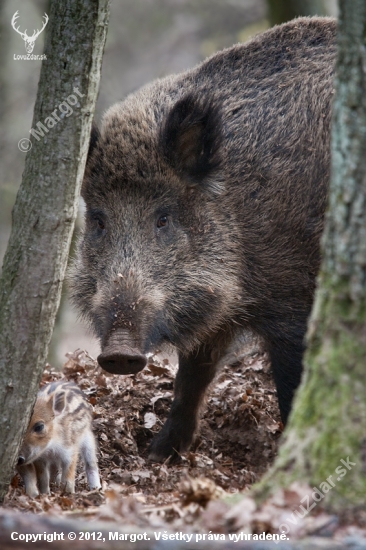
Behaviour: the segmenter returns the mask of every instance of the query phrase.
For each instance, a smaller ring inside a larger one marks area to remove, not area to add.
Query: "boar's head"
[[[162,89],[154,93],[147,88],[106,112],[100,131],[93,127],[82,194],[86,204],[85,228],[79,243],[71,278],[72,296],[82,315],[88,319],[101,342],[102,352],[98,359],[101,366],[109,372],[127,374],[138,372],[146,365],[146,354],[169,342],[187,355],[221,329],[235,310],[239,301],[238,262],[237,248],[239,243],[235,213],[225,186],[225,153],[220,112],[212,100],[198,101],[191,93],[175,100]]]

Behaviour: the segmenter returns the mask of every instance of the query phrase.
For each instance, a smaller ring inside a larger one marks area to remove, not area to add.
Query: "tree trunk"
[[[323,257],[316,296],[308,332],[308,348],[305,359],[305,372],[278,458],[272,470],[260,486],[262,496],[279,486],[288,486],[292,480],[303,480],[318,487],[331,475],[334,485],[322,501],[325,507],[336,512],[364,507],[366,498],[366,262],[366,5],[365,0],[340,0],[340,9],[336,93],[333,109],[332,150],[332,172],[329,205],[322,245]]]
[[[313,15],[323,16],[328,14],[326,3],[324,0],[267,0],[267,8],[269,21],[271,26],[277,25],[288,21],[296,17],[303,16],[315,16]]]
[[[51,6],[45,48],[47,60],[43,61],[32,127],[38,134],[32,133],[32,148],[27,155],[22,181],[13,211],[13,224],[0,282],[0,503],[6,493],[23,435],[28,424],[41,378],[58,306],[78,203],[78,199],[85,165],[92,119],[96,100],[109,14],[109,0],[54,0]],[[37,127],[38,121],[43,124],[43,138]]]

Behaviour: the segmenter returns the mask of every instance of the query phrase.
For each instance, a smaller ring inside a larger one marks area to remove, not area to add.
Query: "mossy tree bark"
[[[37,122],[44,124],[43,136],[32,136],[32,148],[27,155],[21,186],[14,206],[12,230],[4,262],[0,288],[0,503],[7,491],[22,438],[29,421],[42,374],[56,314],[75,220],[100,76],[101,64],[109,15],[109,0],[52,0],[45,46],[47,60],[43,60],[32,127],[37,130]]]
[[[262,496],[280,486],[287,486],[294,480],[302,480],[318,487],[330,476],[335,484],[322,502],[325,507],[336,512],[365,506],[366,498],[366,153],[366,3],[362,0],[341,0],[338,40],[338,54],[335,101],[333,107],[332,150],[332,170],[329,204],[322,244],[323,258],[315,301],[307,335],[308,344],[303,381],[299,389],[277,461],[258,489]]]

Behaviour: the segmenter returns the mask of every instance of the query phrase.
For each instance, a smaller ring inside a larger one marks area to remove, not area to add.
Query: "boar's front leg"
[[[203,400],[205,392],[215,375],[217,361],[213,361],[211,350],[203,347],[198,352],[185,356],[179,355],[179,368],[175,383],[174,400],[168,417],[160,433],[154,438],[150,450],[149,459],[158,462],[163,461],[170,456],[177,458],[181,452],[188,450],[192,442],[199,418],[199,410]]]

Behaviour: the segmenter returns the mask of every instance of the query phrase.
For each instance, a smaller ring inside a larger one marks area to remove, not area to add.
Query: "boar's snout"
[[[142,370],[146,365],[147,361],[146,357],[137,351],[129,348],[121,348],[116,352],[106,349],[97,358],[99,365],[105,370],[114,374],[134,374]]]
[[[102,348],[102,353],[98,356],[97,360],[100,366],[105,370],[113,374],[134,374],[140,371],[146,366],[147,360],[144,354],[142,354],[134,337],[128,330],[122,329],[115,329],[108,335]]]

